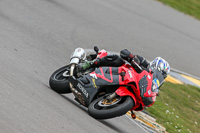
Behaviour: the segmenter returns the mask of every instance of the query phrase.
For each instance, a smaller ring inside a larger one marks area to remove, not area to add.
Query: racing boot
[[[83,63],[82,63],[77,66],[78,72],[83,72],[87,70],[88,69],[93,68],[99,66],[98,63],[99,65],[100,59],[96,58],[98,59],[96,59],[92,61],[87,61]]]
[[[77,66],[77,68],[79,72],[83,72],[90,68],[91,68],[91,62],[89,61],[85,61],[87,62],[82,63]]]

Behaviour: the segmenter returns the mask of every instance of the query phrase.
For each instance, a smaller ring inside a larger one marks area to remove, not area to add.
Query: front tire
[[[107,119],[123,115],[127,113],[134,105],[134,102],[131,97],[127,96],[125,97],[121,97],[121,100],[115,104],[113,104],[109,106],[103,106],[101,102],[104,100],[105,100],[105,96],[103,96],[95,100],[89,105],[88,110],[89,115],[90,115],[96,119]]]
[[[49,82],[49,84],[52,90],[56,91],[58,93],[62,94],[66,93],[70,93],[71,91],[69,84],[68,78],[64,76],[63,75],[64,72],[69,72],[70,70],[70,68],[68,64],[67,66],[65,66],[61,68],[60,68],[53,73],[50,77]]]

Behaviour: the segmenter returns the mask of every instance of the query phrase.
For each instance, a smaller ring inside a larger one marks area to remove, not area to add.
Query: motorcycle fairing
[[[157,93],[155,93],[152,89],[152,81],[153,77],[152,73],[148,73],[148,72],[144,70],[140,73],[137,73],[132,67],[128,67],[125,65],[119,68],[119,74],[121,70],[122,71],[126,72],[124,79],[123,81],[121,77],[119,80],[121,86],[122,85],[131,86],[131,87],[134,92],[133,92],[136,99],[136,103],[134,109],[140,108],[142,111],[144,106],[149,106],[153,104],[155,100]],[[131,83],[134,83],[134,85],[131,85]],[[135,100],[131,95],[128,96],[130,96]]]
[[[83,97],[84,103],[83,105],[87,107],[88,107],[94,97],[97,93],[98,92],[98,88],[93,86],[93,84],[91,83],[93,83],[92,79],[89,75],[85,75],[82,77],[77,79],[73,76],[69,77],[68,79],[71,84],[72,82],[72,84],[76,89],[79,93],[80,92]],[[79,102],[81,103],[80,100]]]
[[[126,87],[122,86],[121,86],[114,92],[118,93],[116,94],[122,97],[123,96],[131,96],[133,100],[135,103],[136,106],[136,99],[134,95],[132,95],[134,94],[130,92]]]
[[[144,71],[141,73],[139,78],[137,79],[141,79],[139,81],[140,95],[141,99],[142,97],[142,105],[145,106],[149,107],[150,106],[155,102],[157,94],[158,94],[158,90],[157,89],[163,84],[164,80],[164,78],[161,72],[156,69],[152,69],[151,67],[153,74],[149,73],[148,73],[145,71]],[[156,89],[153,87],[156,83],[157,88]],[[155,82],[152,82],[153,81]]]
[[[85,106],[87,107],[91,103],[98,91],[102,88],[106,86],[112,86],[119,85],[119,79],[118,68],[116,67],[99,67],[93,72],[87,75],[84,75],[77,79],[73,76],[68,79],[79,92],[81,93],[85,100]]]

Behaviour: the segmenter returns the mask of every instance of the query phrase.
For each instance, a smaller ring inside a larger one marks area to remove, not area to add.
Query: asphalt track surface
[[[74,101],[72,94],[61,96],[48,88],[48,79],[52,72],[68,63],[71,53],[76,47],[91,48],[95,45],[108,50],[118,52],[125,47],[136,54],[144,55],[149,61],[157,56],[161,56],[170,62],[171,66],[176,69],[192,74],[196,76],[200,76],[199,50],[200,48],[200,22],[191,17],[178,12],[155,1],[151,0],[54,0],[0,0],[0,86],[0,133],[30,133],[34,132],[41,133],[64,133],[79,132],[83,133],[134,132],[141,133],[145,131],[127,119],[125,116],[113,119],[100,121],[92,118],[87,114],[87,109],[80,106]]]

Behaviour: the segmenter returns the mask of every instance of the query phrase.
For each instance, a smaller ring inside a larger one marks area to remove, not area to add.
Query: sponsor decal
[[[92,80],[95,88],[97,88],[94,77]]]
[[[158,89],[160,85],[160,83],[158,79],[156,77],[153,81],[154,87],[152,88],[157,89]]]
[[[159,88],[160,84],[160,83],[158,79],[156,81]]]
[[[88,98],[88,94],[86,90],[84,88],[79,82],[77,85],[77,86],[83,93],[86,97],[87,98]]]
[[[128,72],[130,76],[130,78],[133,78],[131,71],[128,71]]]
[[[148,75],[148,78],[151,79],[151,77],[152,76]]]
[[[90,76],[95,79],[97,79],[96,73],[94,73],[92,74],[91,72]]]

